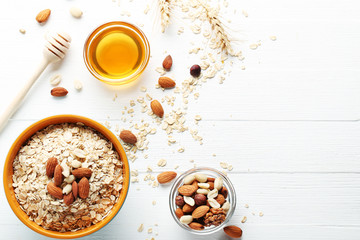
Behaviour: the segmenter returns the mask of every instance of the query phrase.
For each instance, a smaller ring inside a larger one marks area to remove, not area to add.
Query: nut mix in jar
[[[97,131],[80,123],[64,123],[49,126],[35,133],[20,149],[13,163],[13,185],[16,198],[22,210],[28,215],[29,219],[46,229],[63,232],[80,230],[97,223],[107,216],[120,196],[123,185],[123,164],[118,154],[113,148],[112,143]]]
[[[227,200],[228,192],[225,186],[223,186],[223,180],[221,177],[213,178],[201,173],[196,173],[185,177],[183,181],[184,184],[178,188],[178,195],[175,199],[175,203],[177,206],[175,213],[181,223],[195,230],[202,230],[206,228],[204,227],[218,226],[224,222],[227,216],[227,213],[230,208],[230,204]]]

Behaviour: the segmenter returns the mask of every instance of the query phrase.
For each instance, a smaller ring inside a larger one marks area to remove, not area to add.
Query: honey
[[[85,45],[84,51],[85,63],[92,74],[100,80],[112,84],[123,84],[131,81],[138,77],[146,66],[149,59],[149,47],[147,39],[141,31],[134,26],[130,24],[122,22],[112,22],[103,25],[96,29],[89,37]]]

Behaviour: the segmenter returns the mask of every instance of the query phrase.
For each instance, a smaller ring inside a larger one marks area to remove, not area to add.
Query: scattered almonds
[[[40,22],[38,23],[43,23],[47,21],[51,13],[51,10],[50,9],[47,9],[43,10],[37,14],[36,19],[36,21]]]

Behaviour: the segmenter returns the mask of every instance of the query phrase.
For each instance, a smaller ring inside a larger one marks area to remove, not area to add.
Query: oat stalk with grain
[[[164,34],[165,30],[171,22],[170,21],[171,4],[171,0],[158,0],[158,4],[160,13],[161,25],[161,30]]]
[[[229,35],[229,33],[225,30],[225,26],[224,25],[220,19],[219,13],[219,9],[212,8],[207,4],[201,1],[202,0],[197,0],[197,1],[202,8],[203,18],[204,21],[208,21],[210,25],[213,32],[212,31],[211,39],[211,43],[210,47],[214,49],[219,49],[225,52],[225,53],[233,56],[235,53],[231,45],[231,41]]]

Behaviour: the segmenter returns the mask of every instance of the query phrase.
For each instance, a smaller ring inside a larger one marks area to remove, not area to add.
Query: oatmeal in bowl
[[[28,226],[34,230],[49,237],[70,238],[85,236],[101,228],[114,217],[119,210],[125,199],[129,185],[129,167],[125,153],[118,140],[110,131],[100,124],[83,117],[71,115],[62,115],[48,118],[36,123],[24,131],[14,143],[6,160],[4,172],[4,182],[6,195],[10,205],[17,216]]]

